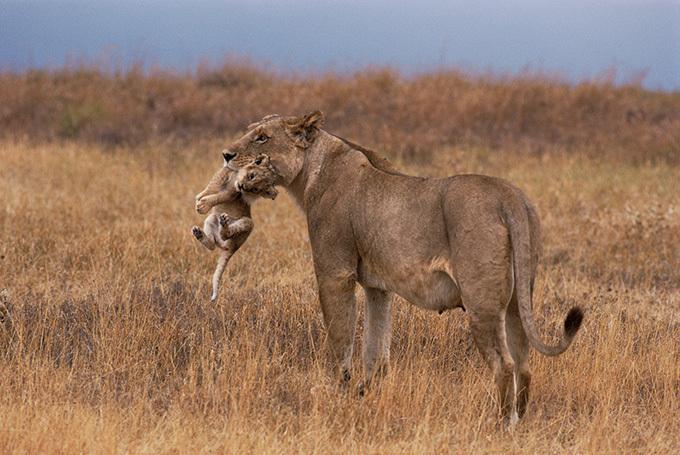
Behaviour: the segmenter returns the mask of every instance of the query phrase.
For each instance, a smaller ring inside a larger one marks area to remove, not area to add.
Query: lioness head
[[[235,184],[238,191],[256,196],[266,197],[274,200],[279,192],[274,187],[277,176],[273,167],[271,166],[269,157],[263,154],[258,156],[240,169],[238,172]]]
[[[222,151],[227,167],[233,170],[239,170],[254,158],[264,153],[270,158],[270,162],[277,174],[277,183],[286,186],[292,182],[301,170],[304,162],[304,151],[313,144],[323,123],[323,114],[319,111],[315,111],[303,117],[282,117],[275,115],[267,116],[260,121],[249,126],[245,134],[239,139]]]

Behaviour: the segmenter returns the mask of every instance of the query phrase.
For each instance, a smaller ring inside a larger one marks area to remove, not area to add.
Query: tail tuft
[[[583,310],[577,306],[570,309],[564,322],[564,326],[565,334],[570,338],[574,337],[580,328],[584,317]]]

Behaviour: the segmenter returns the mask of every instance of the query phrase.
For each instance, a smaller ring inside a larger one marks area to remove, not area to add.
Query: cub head
[[[276,183],[287,187],[296,177],[304,165],[304,153],[315,141],[323,124],[323,114],[319,111],[315,111],[303,117],[282,117],[275,115],[267,116],[260,121],[249,126],[245,134],[239,139],[222,151],[227,167],[237,171],[252,161],[254,157],[264,154],[268,156],[277,176]]]
[[[270,158],[266,155],[262,154],[250,160],[249,164],[244,165],[238,172],[235,183],[236,189],[244,194],[269,198],[273,200],[277,197],[278,191],[274,187],[277,175],[270,163]]]

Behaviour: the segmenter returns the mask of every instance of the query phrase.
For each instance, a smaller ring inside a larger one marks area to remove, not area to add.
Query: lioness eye
[[[267,135],[261,134],[255,138],[255,142],[260,143],[260,144],[265,143],[268,139]]]
[[[252,173],[248,175],[249,180],[255,179],[254,178],[254,174]]]

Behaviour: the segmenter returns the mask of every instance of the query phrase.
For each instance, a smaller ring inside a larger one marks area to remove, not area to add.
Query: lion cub
[[[196,209],[199,214],[206,214],[212,207],[213,211],[204,222],[203,229],[197,226],[192,227],[192,233],[208,250],[214,250],[216,246],[222,249],[213,278],[213,290],[211,301],[215,301],[218,295],[220,280],[228,262],[233,255],[244,243],[254,227],[250,206],[259,197],[275,199],[278,193],[274,186],[276,175],[267,155],[260,155],[236,172],[224,167],[216,172],[206,189],[196,196]]]

